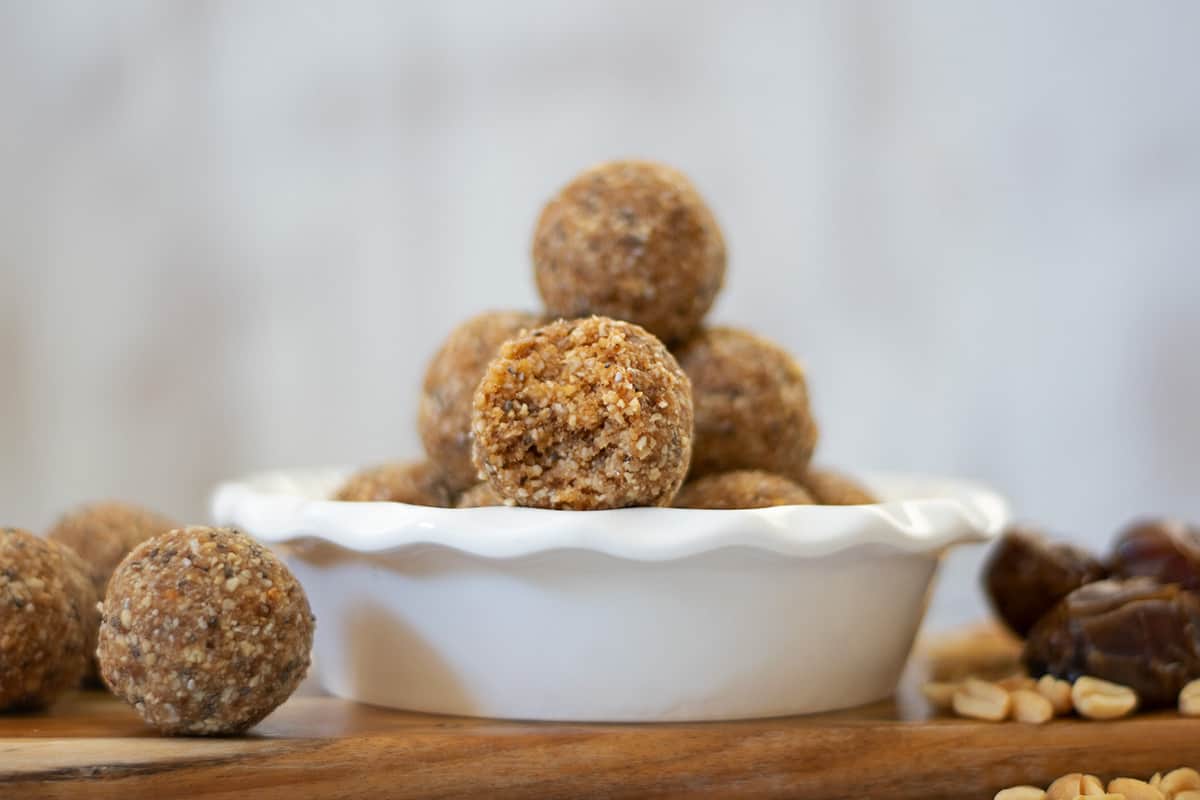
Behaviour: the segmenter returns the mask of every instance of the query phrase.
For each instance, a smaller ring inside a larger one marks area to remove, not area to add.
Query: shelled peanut
[[[1138,706],[1138,696],[1131,688],[1087,676],[1081,677],[1072,683],[1047,675],[1035,680],[1024,674],[1017,674],[995,681],[988,681],[973,677],[957,682],[933,681],[922,686],[922,693],[934,709],[940,712],[952,712],[962,717],[991,721],[1012,720],[1041,725],[1056,716],[1064,716],[1074,712],[1087,719],[1108,720],[1129,716]],[[1182,713],[1192,715],[1200,714],[1200,682],[1195,682],[1184,689],[1179,698],[1179,707]]]
[[[1110,800],[1200,800],[1200,773],[1191,768],[1182,767],[1164,774],[1157,773],[1147,781],[1126,777],[1113,778],[1105,785],[1095,774],[1073,773],[1061,776],[1044,789],[1030,785],[1012,786],[995,794],[994,800],[1076,800],[1080,798],[1106,798]]]

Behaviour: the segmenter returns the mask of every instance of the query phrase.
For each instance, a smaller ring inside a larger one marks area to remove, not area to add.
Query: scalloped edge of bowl
[[[351,472],[346,467],[268,472],[221,484],[213,493],[209,510],[216,524],[240,528],[263,541],[279,544],[315,539],[364,554],[436,545],[483,558],[508,559],[561,550],[586,550],[634,561],[666,561],[731,547],[756,549],[793,557],[821,557],[857,547],[882,546],[906,552],[939,551],[955,544],[986,541],[998,535],[1010,518],[1009,503],[994,490],[970,480],[890,473],[865,474],[862,480],[886,502],[857,506],[784,506],[739,510],[706,510],[663,508],[632,508],[582,512],[513,507],[445,509],[386,502],[345,503],[326,499]]]

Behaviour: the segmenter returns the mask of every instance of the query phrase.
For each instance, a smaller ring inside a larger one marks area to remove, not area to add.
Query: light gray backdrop
[[[806,362],[823,432],[821,457],[837,464],[970,475],[996,484],[1023,514],[1099,547],[1129,516],[1154,510],[1200,517],[1200,146],[1200,4],[1186,2],[804,3],[669,2],[559,3],[47,2],[0,0],[0,519],[39,529],[74,501],[109,496],[138,498],[187,519],[202,519],[206,492],[219,479],[264,467],[367,461],[419,452],[411,420],[424,360],[455,321],[484,308],[535,304],[526,249],[539,204],[582,165],[627,154],[666,160],[689,171],[721,217],[731,249],[729,281],[714,316],[777,338]],[[972,554],[955,556],[934,608],[934,625],[951,625],[981,613]]]

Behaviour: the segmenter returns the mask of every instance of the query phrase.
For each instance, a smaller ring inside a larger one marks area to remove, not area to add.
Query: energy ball
[[[524,506],[581,510],[670,504],[685,477],[692,447],[692,400],[688,379],[664,345],[640,326],[601,317],[577,320],[559,320],[506,343],[490,365],[474,397],[473,444],[474,461],[497,496]]]
[[[716,472],[750,469],[772,472],[802,483],[817,440],[818,430],[811,413],[804,372],[788,353],[769,341],[738,329],[719,327],[704,330],[675,353],[691,381],[695,408],[695,441],[691,467],[692,479]]]
[[[547,309],[555,316],[574,317],[596,314],[635,322],[668,343],[683,340],[698,327],[722,286],[727,262],[723,236],[713,215],[686,176],[671,167],[643,161],[618,161],[596,165],[574,178],[544,208],[537,223],[532,250],[537,285]]]
[[[260,721],[289,697],[308,670],[315,621],[303,590],[289,571],[268,549],[235,530],[188,526],[141,543],[114,572],[104,602],[98,654],[102,675],[112,692],[133,706],[146,722],[168,734],[213,735],[240,733]]]
[[[450,492],[463,491],[479,480],[471,458],[470,430],[473,395],[489,363],[497,354],[501,344],[524,330],[535,328],[543,321],[535,314],[511,311],[493,311],[476,316],[454,329],[430,362],[425,374],[419,407],[418,428],[427,455],[440,468]]]
[[[48,706],[62,693],[79,685],[87,664],[88,616],[95,608],[96,596],[79,560],[65,548],[21,530],[0,527],[0,710],[42,708]]]
[[[65,574],[72,593],[79,601],[80,620],[83,627],[84,643],[83,651],[85,664],[83,679],[84,686],[102,687],[96,657],[100,621],[99,600],[104,596],[96,592],[93,579],[90,575],[88,565],[70,548],[61,545],[57,545],[67,567]]]
[[[152,511],[131,504],[109,501],[81,507],[64,515],[47,534],[47,538],[67,546],[83,559],[98,597],[102,598],[111,573],[130,551],[141,542],[180,526],[170,519]]]
[[[814,498],[816,503],[823,505],[861,505],[878,503],[879,501],[871,492],[855,480],[841,473],[823,468],[809,468],[802,482],[804,486]]]
[[[709,509],[747,509],[786,505],[807,505],[813,503],[813,498],[803,487],[784,477],[759,470],[741,470],[708,475],[685,484],[677,496],[673,505],[678,508]]]
[[[499,506],[506,505],[505,501],[496,494],[488,483],[484,482],[475,485],[461,494],[455,503],[455,508],[469,508]]]
[[[340,501],[363,502],[393,502],[436,507],[452,507],[451,492],[443,481],[442,474],[434,465],[427,462],[399,462],[370,467],[352,475],[333,498]]]

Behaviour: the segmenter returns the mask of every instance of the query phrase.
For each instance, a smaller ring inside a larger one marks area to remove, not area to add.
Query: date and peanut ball
[[[574,178],[544,207],[535,229],[532,251],[537,287],[550,314],[568,318],[594,314],[635,322],[667,343],[681,341],[696,330],[721,288],[726,268],[726,251],[722,233],[710,209],[685,175],[670,167],[645,161],[616,161],[596,165]]]
[[[676,508],[709,509],[749,509],[785,505],[813,505],[813,498],[805,488],[782,476],[758,470],[739,470],[708,475],[687,483],[682,487],[673,504]]]
[[[145,540],[179,527],[174,521],[154,511],[128,503],[113,501],[106,501],[79,507],[62,516],[48,533],[47,538],[65,546],[78,555],[93,586],[96,597],[102,600],[109,579],[114,569],[135,546]],[[85,684],[101,686],[95,654],[100,615],[92,609],[86,614],[88,627],[88,664],[85,676]]]
[[[156,512],[128,503],[108,501],[80,507],[62,516],[47,534],[47,538],[69,547],[84,561],[98,597],[103,598],[109,578],[116,567],[132,549],[145,540],[179,527],[174,521]]]
[[[493,491],[489,483],[483,482],[477,484],[464,492],[458,497],[455,504],[455,508],[471,508],[501,506],[506,505],[505,501]]]
[[[443,473],[445,483],[451,492],[461,492],[477,482],[478,476],[471,458],[470,432],[473,395],[488,365],[496,355],[501,344],[523,331],[537,327],[543,321],[537,314],[515,311],[490,311],[473,317],[453,330],[429,363],[424,377],[418,415],[418,430],[428,457]]]
[[[802,482],[817,441],[818,430],[812,416],[804,371],[787,352],[765,339],[735,328],[715,327],[704,330],[676,351],[679,363],[691,381],[695,411],[695,440],[690,474],[693,479],[712,473],[747,469],[762,470]]]
[[[878,503],[879,499],[856,480],[842,473],[824,468],[810,467],[806,472],[802,484],[813,497],[816,503],[823,505],[861,505]]]
[[[85,665],[83,679],[83,684],[91,687],[101,687],[96,656],[100,621],[99,602],[103,596],[96,591],[86,563],[70,548],[59,545],[59,549],[67,565],[66,576],[73,595],[80,599],[79,610],[84,636],[84,655]]]
[[[335,495],[334,500],[354,502],[393,502],[436,507],[452,507],[452,493],[444,481],[441,471],[434,465],[428,462],[396,462],[366,468],[352,475]]]
[[[495,494],[518,505],[576,510],[669,505],[684,480],[692,449],[692,399],[688,379],[664,345],[641,326],[601,317],[560,320],[506,342],[484,376],[474,397],[473,434],[474,460]]]
[[[79,559],[67,549],[18,529],[0,527],[0,710],[42,708],[51,704],[59,695],[79,685],[87,664],[89,642],[94,645],[89,620],[95,617],[96,595]]]
[[[233,529],[189,527],[170,532],[140,544],[114,572],[103,605],[98,656],[103,679],[115,694],[129,703],[147,723],[168,734],[216,735],[240,733],[260,721],[291,695],[308,670],[315,621],[304,592],[289,570],[265,547]]]

